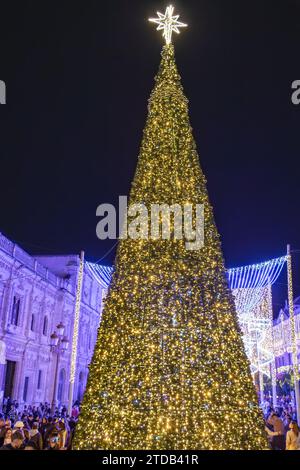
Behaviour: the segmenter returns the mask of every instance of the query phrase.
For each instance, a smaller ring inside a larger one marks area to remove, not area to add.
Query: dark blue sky
[[[118,0],[104,4],[98,0],[66,1],[11,1],[1,7],[0,56],[0,79],[6,80],[8,105],[0,107],[1,169],[1,205],[0,230],[33,253],[72,253],[85,249],[88,259],[99,260],[113,245],[113,241],[101,242],[96,239],[96,207],[103,202],[116,203],[118,195],[128,193],[134,172],[147,110],[147,102],[159,64],[162,39],[146,18],[165,9],[166,3],[160,1]],[[175,38],[176,57],[186,94],[190,101],[190,114],[202,166],[208,180],[208,187],[223,245],[227,267],[247,264],[283,255],[288,241],[294,249],[300,249],[299,203],[300,199],[299,168],[300,107],[291,103],[291,83],[300,77],[300,0],[181,0],[173,3],[181,18],[190,26]],[[113,251],[104,260],[107,264],[113,261]],[[295,269],[300,263],[300,255],[295,254]]]

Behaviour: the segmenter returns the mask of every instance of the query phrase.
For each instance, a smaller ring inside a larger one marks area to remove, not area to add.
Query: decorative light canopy
[[[261,302],[264,294],[264,288],[269,285],[273,285],[278,278],[286,262],[286,256],[270,260],[263,263],[234,268],[227,270],[228,275],[229,285],[233,292],[235,297],[236,308],[239,314],[244,314],[248,312],[252,312]]]
[[[149,18],[149,21],[158,24],[157,30],[163,30],[163,36],[165,39],[167,45],[172,42],[172,35],[173,31],[179,34],[180,32],[179,28],[183,27],[187,27],[187,24],[178,21],[179,15],[173,15],[174,11],[174,7],[170,4],[166,9],[165,14],[157,12],[158,18]]]
[[[108,266],[99,265],[94,263],[89,262],[85,262],[85,264],[88,269],[97,282],[99,283],[102,288],[107,289],[110,283],[112,274],[113,272],[113,268]]]
[[[272,300],[270,296],[271,288],[278,278],[287,260],[286,256],[274,259],[258,264],[251,265],[228,269],[227,274],[230,288],[233,294],[239,321],[243,334],[243,338],[246,352],[251,364],[251,370],[253,374],[259,372],[265,375],[269,376],[270,370],[270,365],[274,360],[274,356],[272,342],[272,323],[273,319],[272,306]],[[95,279],[104,289],[108,289],[113,271],[112,267],[86,262],[86,265]]]
[[[229,287],[234,291],[244,289],[250,292],[251,290],[257,293],[266,287],[267,285],[274,284],[279,276],[286,261],[286,257],[281,257],[258,264],[228,269],[227,271],[229,283]],[[84,262],[93,276],[99,283],[101,287],[107,289],[110,283],[113,270],[113,268],[109,266],[104,266],[89,262]],[[259,303],[259,299],[252,300],[246,305],[240,306],[242,310],[249,310]]]

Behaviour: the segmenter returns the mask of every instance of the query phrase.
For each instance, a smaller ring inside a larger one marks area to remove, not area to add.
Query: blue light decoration
[[[286,256],[261,263],[229,269],[227,272],[229,284],[233,294],[239,321],[243,335],[243,339],[246,352],[251,365],[251,370],[253,375],[258,372],[260,381],[260,389],[263,390],[263,375],[270,377],[272,372],[272,364],[274,364],[273,333],[273,313],[271,288],[278,278],[287,260]]]
[[[273,317],[271,287],[277,280],[287,260],[286,256],[261,263],[228,269],[227,274],[229,285],[234,297],[239,321],[242,330],[244,343],[246,352],[251,364],[251,370],[254,375],[257,371],[262,375],[270,376],[270,364],[274,361],[274,357],[272,335],[272,327]],[[94,263],[86,262],[85,264],[90,272],[103,289],[108,289],[113,271],[113,267],[100,265]]]
[[[103,289],[108,289],[113,271],[113,268],[109,266],[100,265],[86,261],[85,264],[88,270]]]
[[[236,305],[238,313],[243,313],[252,311],[256,306],[260,304],[264,295],[264,288],[269,285],[273,285],[278,278],[287,260],[286,256],[274,259],[259,264],[255,264],[241,267],[232,268],[227,271],[230,289],[234,292]]]

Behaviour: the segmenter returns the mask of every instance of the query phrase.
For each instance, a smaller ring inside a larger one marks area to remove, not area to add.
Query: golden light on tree
[[[205,244],[201,250],[187,250],[184,240],[138,240],[124,239],[119,242],[113,277],[105,303],[100,327],[74,443],[75,449],[173,449],[268,449],[263,421],[242,340],[232,295],[228,287],[219,236],[208,197],[205,178],[201,170],[188,114],[188,102],[184,94],[175,62],[173,44],[167,44],[163,47],[161,64],[149,102],[149,110],[136,171],[130,195],[130,204],[143,203],[150,209],[151,204],[204,204]]]

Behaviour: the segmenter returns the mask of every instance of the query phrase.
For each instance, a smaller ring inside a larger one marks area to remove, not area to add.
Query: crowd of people
[[[293,399],[289,396],[277,397],[277,402],[274,408],[272,404],[272,400],[267,396],[261,404],[265,419],[266,427],[265,427],[270,443],[272,450],[300,450],[300,431],[297,422],[297,418],[295,406]]]
[[[19,404],[15,401],[8,399],[4,400],[2,411],[0,414],[0,450],[67,450],[71,449],[74,432],[80,411],[80,402],[75,402],[72,409],[71,416],[68,415],[66,407],[56,407],[54,410],[49,403],[42,403],[38,406],[30,406],[25,405],[20,409]]]
[[[49,403],[41,403],[37,406],[24,405],[21,410],[16,400],[13,401],[8,398],[3,403],[2,413],[0,413],[0,450],[70,450],[72,447],[72,441],[76,425],[80,411],[80,404],[77,400],[72,407],[71,417],[69,416],[65,406],[57,407],[53,409]],[[278,398],[276,407],[273,407],[271,399],[266,396],[261,405],[265,419],[265,427],[272,450],[300,450],[300,430],[297,424],[295,406],[292,399],[288,396]]]

